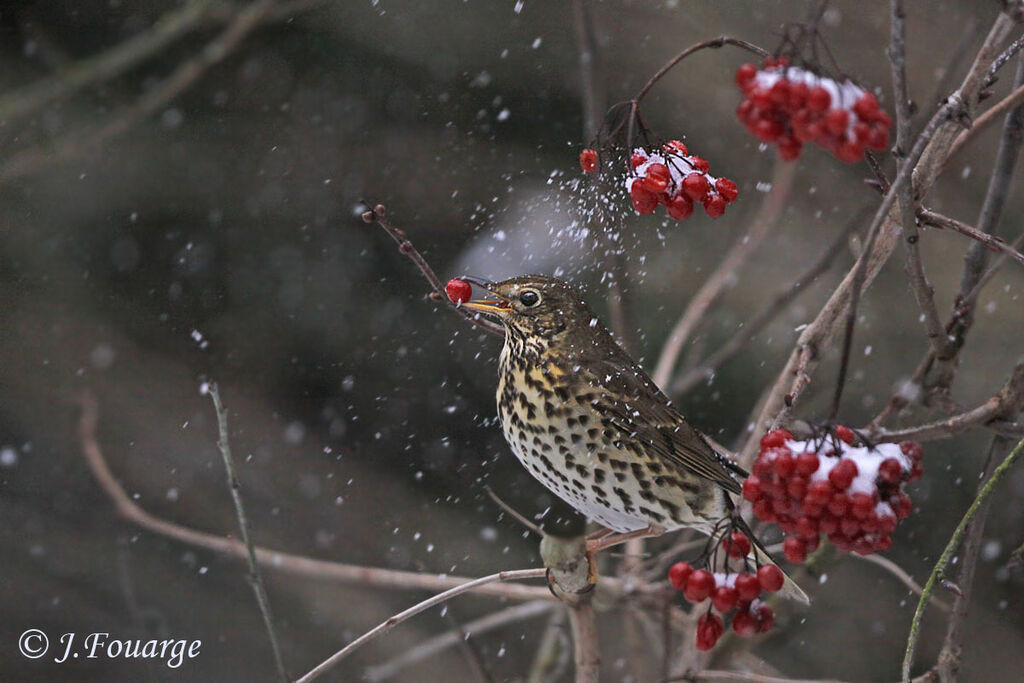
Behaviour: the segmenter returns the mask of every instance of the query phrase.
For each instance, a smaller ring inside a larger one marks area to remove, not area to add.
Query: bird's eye
[[[532,290],[528,290],[519,295],[519,299],[522,304],[527,307],[532,307],[537,305],[540,301],[540,297],[538,293]]]

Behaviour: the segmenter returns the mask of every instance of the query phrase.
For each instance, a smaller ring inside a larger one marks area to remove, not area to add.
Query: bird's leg
[[[593,532],[586,537],[587,542],[600,539],[605,537],[613,533],[611,529],[606,528],[602,528],[598,530]]]
[[[626,542],[633,539],[640,538],[657,537],[666,532],[665,528],[652,524],[647,527],[629,532],[614,534],[607,529],[601,530],[606,533],[597,532],[588,537],[586,543],[586,555],[589,565],[589,579],[591,583],[596,583],[598,578],[597,568],[595,556],[597,552]]]

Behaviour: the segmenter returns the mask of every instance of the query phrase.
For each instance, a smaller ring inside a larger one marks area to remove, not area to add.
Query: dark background
[[[420,275],[381,231],[358,220],[359,199],[385,203],[444,278],[465,272],[493,278],[525,272],[557,273],[575,281],[605,319],[607,292],[592,244],[574,226],[590,186],[574,187],[583,125],[574,19],[569,2],[457,0],[435,2],[340,0],[262,27],[170,104],[99,145],[90,145],[87,127],[108,122],[197,52],[222,28],[214,18],[124,74],[0,125],[0,677],[4,680],[271,680],[274,665],[243,563],[146,533],[122,521],[88,472],[76,436],[79,395],[86,389],[100,401],[100,443],[117,478],[147,511],[200,530],[235,535],[238,528],[216,446],[216,419],[199,383],[218,379],[230,412],[234,452],[258,544],[342,562],[472,576],[540,564],[535,545],[485,497],[484,481],[531,517],[554,502],[514,461],[493,422],[498,342],[427,300]],[[623,230],[640,355],[648,367],[687,300],[752,217],[775,162],[735,121],[734,69],[749,57],[728,47],[689,58],[652,91],[645,108],[653,127],[665,137],[679,137],[740,186],[740,201],[715,222],[698,213],[682,224],[628,215]],[[915,597],[879,568],[849,559],[808,589],[815,602],[752,648],[788,676],[895,680]],[[698,355],[722,343],[824,247],[854,211],[878,204],[864,165],[843,165],[816,148],[805,151],[783,217],[692,343]],[[594,2],[608,101],[627,100],[662,62],[692,42],[726,33],[774,48],[782,23],[804,15],[801,2]],[[6,95],[138,34],[179,2],[30,2],[0,5],[0,87]],[[1024,534],[1024,472],[1017,471],[997,494],[986,534],[963,660],[966,680],[1010,680],[1018,676],[1024,639],[1021,575],[1006,564]],[[300,674],[367,628],[426,595],[305,580],[265,572],[289,671]],[[925,351],[924,332],[897,253],[863,301],[843,418],[855,425],[871,419]],[[708,385],[678,398],[692,422],[725,443],[735,443],[761,390],[777,373],[796,336],[853,261],[850,250]],[[889,555],[922,583],[972,496],[988,437],[974,433],[927,448],[926,477],[911,488],[919,511],[900,527]],[[991,397],[1022,350],[1022,269],[1009,263],[985,292],[953,394],[966,407]],[[997,2],[910,4],[908,66],[912,96],[931,113],[943,67],[966,30],[975,47],[996,14]],[[132,661],[31,662],[16,653],[17,636],[28,628],[126,638],[202,638],[202,655],[178,669]],[[842,68],[880,91],[889,111],[888,6],[852,1],[833,3],[822,24],[825,37]],[[954,159],[927,204],[968,223],[975,222],[998,138],[997,125]],[[481,637],[477,642],[496,680],[514,679],[527,669],[542,628],[536,619]],[[434,609],[358,652],[331,675],[346,681],[451,624]],[[921,247],[943,313],[958,285],[965,238],[927,229]],[[603,618],[605,679],[628,679],[617,612]],[[398,680],[458,680],[470,670],[453,648]],[[82,145],[80,153],[27,169],[11,165],[17,154],[70,139]],[[800,416],[822,417],[835,372],[833,349]],[[495,598],[468,596],[451,603],[449,614],[463,622],[499,607]],[[934,658],[945,622],[930,610],[919,662]],[[1021,232],[1022,193],[1012,193],[1001,230],[1012,238]],[[935,417],[917,408],[907,423]],[[1005,93],[1012,65],[996,88]]]

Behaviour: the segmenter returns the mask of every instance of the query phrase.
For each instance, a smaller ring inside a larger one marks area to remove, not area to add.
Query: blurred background
[[[426,282],[383,232],[360,221],[361,201],[381,202],[444,278],[464,273],[495,279],[529,271],[572,279],[606,320],[608,289],[579,207],[595,199],[577,164],[584,126],[574,6],[537,0],[353,0],[259,3],[260,20],[240,35],[222,33],[239,13],[230,3],[15,1],[0,5],[0,678],[4,680],[272,680],[274,664],[243,562],[154,535],[124,521],[90,474],[76,433],[83,391],[100,406],[97,437],[114,474],[137,503],[154,515],[207,532],[237,536],[237,524],[216,444],[216,419],[200,383],[218,380],[230,413],[232,443],[257,544],[345,563],[468,576],[540,565],[535,541],[487,499],[484,485],[551,529],[579,529],[579,523],[516,463],[493,421],[499,342],[426,299]],[[688,299],[750,222],[772,180],[775,161],[735,120],[734,70],[750,56],[729,47],[688,58],[655,87],[644,103],[648,122],[663,138],[679,138],[740,186],[740,201],[714,222],[699,212],[683,224],[625,212],[621,231],[637,353],[648,369]],[[752,651],[787,676],[895,680],[916,596],[879,568],[849,559],[809,586],[814,606],[788,615]],[[820,253],[855,212],[878,205],[866,165],[844,165],[818,149],[806,149],[779,222],[683,352],[693,361],[721,345]],[[805,15],[803,3],[608,0],[589,3],[600,53],[600,83],[610,103],[628,99],[663,62],[688,44],[726,33],[774,49],[783,24]],[[965,680],[1016,680],[1024,641],[1023,576],[1009,556],[1024,540],[1024,471],[1016,471],[998,493],[987,528],[965,646]],[[373,625],[428,594],[298,579],[269,570],[264,572],[289,673],[300,674]],[[797,335],[854,260],[851,248],[714,379],[677,398],[692,423],[726,444],[737,444],[762,388],[776,376]],[[927,346],[898,253],[864,298],[842,418],[864,425],[913,370]],[[926,475],[910,491],[919,510],[901,526],[889,556],[922,582],[973,495],[989,437],[976,432],[927,447]],[[925,116],[968,66],[1000,3],[947,1],[908,6],[908,68],[911,94]],[[985,290],[953,392],[960,405],[975,406],[997,391],[1024,348],[1023,269],[1009,263]],[[18,635],[32,627],[50,634],[109,632],[112,638],[201,638],[201,654],[178,669],[143,661],[27,659],[16,652]],[[821,21],[823,34],[841,68],[877,91],[889,112],[888,3],[833,2]],[[328,679],[355,680],[431,635],[505,606],[496,597],[466,596],[416,618],[347,659]],[[926,204],[970,224],[976,221],[1000,133],[995,125],[954,158]],[[493,680],[520,680],[529,669],[546,621],[537,617],[472,639]],[[949,312],[968,242],[956,233],[927,229],[921,246],[942,313]],[[656,680],[659,667],[630,664],[616,609],[601,614],[606,680]],[[463,680],[473,672],[462,649],[452,648],[394,676],[402,681]],[[800,414],[824,418],[836,364],[832,349]],[[941,612],[928,612],[919,662],[933,662],[945,627]],[[82,68],[114,74],[55,94],[47,86]],[[1024,193],[1014,191],[1000,231],[1020,235]],[[936,417],[916,407],[905,425]],[[126,67],[111,69],[110,54],[124,56]],[[994,89],[1006,92],[1012,64]]]

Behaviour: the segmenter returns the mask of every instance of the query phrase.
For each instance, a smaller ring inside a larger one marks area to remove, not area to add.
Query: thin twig
[[[960,133],[955,140],[952,146],[949,157],[951,158],[972,138],[997,121],[1004,114],[1024,101],[1024,86],[1019,86],[996,104],[977,117],[970,128]]]
[[[500,508],[523,526],[540,537],[544,536],[543,530],[520,513],[499,497],[490,486],[484,486],[485,490],[488,495]]]
[[[762,199],[757,216],[752,220],[748,231],[736,239],[729,251],[701,287],[693,296],[682,314],[676,322],[662,348],[651,377],[659,387],[667,387],[680,353],[693,332],[722,295],[729,283],[733,282],[745,262],[753,255],[776,222],[786,206],[795,174],[795,164],[776,158],[771,189]]]
[[[913,593],[920,596],[923,590],[921,586],[903,569],[897,564],[887,557],[875,554],[865,555],[861,555],[857,553],[848,553],[848,557],[855,558],[880,567],[884,569],[898,579]],[[950,606],[933,595],[930,603],[941,611],[946,612],[950,612]]]
[[[863,212],[859,212],[849,221],[829,245],[809,267],[790,283],[779,290],[774,299],[765,306],[722,346],[702,361],[698,366],[687,372],[672,384],[670,390],[672,396],[678,396],[687,392],[700,382],[706,380],[713,375],[714,371],[744,348],[760,330],[773,320],[795,299],[821,275],[830,267],[834,259],[847,245],[850,236],[863,218]]]
[[[387,619],[369,631],[360,636],[325,660],[298,679],[295,683],[308,683],[318,678],[358,648],[377,637],[386,633],[399,624],[432,607],[443,603],[450,599],[480,586],[492,583],[537,578],[544,578],[546,571],[543,567],[529,569],[504,571],[469,581],[433,596]]]
[[[113,79],[164,50],[170,44],[202,25],[208,19],[212,0],[192,0],[176,10],[170,11],[160,18],[148,29],[98,54],[79,60],[58,74],[38,80],[24,87],[10,91],[0,98],[0,120],[10,124],[17,118],[28,114],[55,101],[72,95],[78,91],[95,83]]]
[[[912,620],[902,665],[902,680],[908,682],[920,633],[920,628],[925,608],[936,585],[941,578],[958,547],[970,522],[1000,481],[1011,468],[1024,451],[1024,438],[1017,443],[1012,451],[994,471],[985,483],[957,526],[930,575],[924,587]]]
[[[367,223],[375,222],[399,245],[399,250],[409,258],[418,268],[433,290],[432,300],[436,302],[447,302],[450,307],[471,323],[481,329],[494,335],[504,337],[504,329],[502,325],[491,321],[467,309],[457,305],[449,299],[445,292],[444,286],[432,268],[429,264],[408,238],[404,231],[396,227],[388,220],[386,208],[378,203],[374,208],[363,213],[361,218]]]
[[[138,505],[117,481],[106,462],[96,437],[98,406],[95,398],[88,392],[80,397],[81,415],[78,428],[78,434],[84,457],[94,478],[123,518],[151,532],[181,542],[242,559],[247,555],[245,546],[236,539],[203,532],[153,516]],[[331,581],[383,588],[438,591],[462,585],[470,578],[450,575],[436,575],[389,569],[351,565],[286,553],[255,546],[256,559],[262,567],[308,579]],[[480,585],[473,592],[515,600],[556,600],[546,588],[514,584]],[[621,592],[621,584],[612,578],[602,578],[602,584]]]
[[[252,539],[251,526],[245,511],[239,480],[236,475],[230,447],[227,414],[222,402],[217,384],[213,382],[204,385],[203,389],[210,397],[214,406],[218,425],[218,438],[217,445],[223,460],[227,476],[228,483],[239,524],[241,538],[245,547],[252,585],[270,641],[279,679],[286,683],[289,679],[286,672],[266,590],[259,568]]]
[[[389,662],[369,668],[363,676],[370,681],[383,681],[392,677],[402,670],[433,656],[446,649],[455,645],[467,635],[480,635],[515,622],[527,620],[548,613],[557,606],[553,603],[546,601],[532,601],[503,609],[466,623],[460,629],[453,629],[417,644]]]
[[[128,130],[139,121],[162,108],[192,85],[213,66],[219,63],[236,50],[247,36],[266,21],[276,7],[275,0],[259,0],[250,4],[241,6],[225,29],[191,58],[182,63],[161,85],[141,97],[134,103],[124,108],[107,123],[94,127],[74,131],[56,140],[18,152],[4,162],[0,168],[0,178],[8,180],[33,173],[50,163],[76,156],[88,150],[97,148],[112,138]]]
[[[986,249],[1003,253],[1013,260],[1024,265],[1024,255],[1001,238],[985,232],[957,220],[930,210],[922,208],[917,212],[922,223],[942,229],[948,228],[982,244]],[[976,283],[972,283],[970,292]],[[979,270],[979,280],[981,274]]]
[[[952,612],[948,621],[946,634],[937,662],[937,669],[941,681],[957,680],[959,672],[964,626],[966,618],[973,596],[973,583],[991,500],[987,499],[979,508],[973,519],[968,523],[958,565],[959,569],[956,585],[959,589],[956,593]],[[983,483],[990,477],[997,461],[1003,458],[1013,442],[997,435],[992,440],[986,460],[979,478]]]
[[[730,681],[738,683],[843,683],[837,679],[798,679],[778,677],[746,672],[737,672],[713,670],[708,669],[689,676],[679,677],[668,679],[668,681]]]
[[[896,136],[894,155],[899,159],[903,158],[909,145],[912,122],[912,111],[906,76],[905,60],[906,50],[905,21],[905,11],[902,0],[890,0],[890,18],[891,28],[888,55],[891,68],[894,104],[896,115]]]

